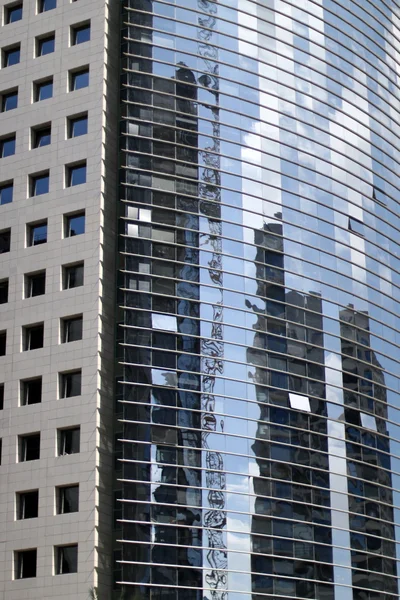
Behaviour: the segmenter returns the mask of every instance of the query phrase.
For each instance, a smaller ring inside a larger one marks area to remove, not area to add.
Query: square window
[[[6,339],[7,335],[6,331],[0,331],[0,356],[5,356],[6,354]]]
[[[66,169],[66,181],[67,187],[70,187],[86,183],[86,162],[65,167]]]
[[[62,456],[67,455],[78,453],[80,452],[80,427],[73,427],[75,428],[58,429],[58,456]]]
[[[18,92],[17,90],[13,90],[8,92],[3,92],[1,95],[1,111],[4,112],[14,109],[18,107]]]
[[[16,138],[15,133],[14,135],[8,136],[4,138],[0,139],[0,158],[4,158],[15,154]]]
[[[65,224],[64,233],[65,237],[71,237],[85,233],[85,214],[86,213],[83,212],[65,216]]]
[[[55,36],[54,32],[45,36],[36,38],[36,57],[43,56],[54,52],[55,48]]]
[[[45,194],[49,192],[49,171],[43,173],[30,176],[30,195],[31,197],[40,195]]]
[[[4,408],[4,392],[5,388],[4,383],[0,383],[0,410],[3,410]]]
[[[13,182],[9,182],[7,183],[3,183],[0,187],[0,206],[6,204],[11,203],[13,200]]]
[[[60,546],[55,548],[55,572],[57,575],[61,574],[74,573],[78,572],[78,545],[69,545],[67,546]]]
[[[6,6],[5,7],[5,18],[4,20],[5,24],[9,24],[18,21],[22,19],[23,7],[22,2],[14,4],[13,4]]]
[[[9,279],[2,279],[4,280],[0,280],[0,305],[8,302],[9,283]]]
[[[57,1],[55,0],[38,0],[38,13],[46,12],[46,11],[50,10],[55,9],[57,5]]]
[[[66,343],[80,340],[82,339],[83,321],[82,315],[74,317],[61,319],[61,343]]]
[[[65,398],[77,396],[81,395],[81,370],[65,373],[60,374],[60,380],[59,384],[60,390],[60,398]]]
[[[23,351],[28,351],[43,348],[44,338],[44,324],[42,323],[26,326],[22,327],[23,347]]]
[[[17,492],[16,497],[17,519],[20,520],[34,518],[38,518],[38,510],[39,490],[31,490],[33,491]]]
[[[2,67],[4,68],[20,63],[20,43],[13,46],[2,50]]]
[[[37,148],[49,145],[51,142],[51,126],[49,125],[37,126],[39,127],[32,128],[31,137],[31,148]]]
[[[86,42],[90,40],[90,22],[84,24],[76,25],[71,27],[71,45],[75,45],[80,44]]]
[[[40,433],[34,433],[27,435],[19,436],[19,462],[24,462],[36,460],[40,459]]]
[[[74,265],[67,265],[63,267],[63,289],[70,289],[82,286],[84,283],[84,263],[78,263]]]
[[[78,90],[89,86],[89,69],[90,68],[86,67],[79,70],[70,72],[70,85],[69,90],[72,91]]]
[[[27,225],[27,246],[34,246],[42,244],[47,242],[47,221]]]
[[[31,549],[25,550],[16,551],[14,560],[15,568],[15,579],[22,579],[36,577],[37,559],[37,549]]]
[[[38,82],[34,82],[33,87],[33,98],[34,102],[36,102],[51,98],[52,98],[53,94],[53,78],[49,78]]]
[[[42,377],[37,377],[35,378],[29,379],[21,382],[20,397],[20,402],[21,406],[25,406],[33,404],[41,403],[42,397]]]
[[[68,137],[71,138],[78,137],[87,134],[88,128],[88,117],[86,112],[86,114],[74,117],[68,117]]]
[[[56,488],[56,500],[57,514],[66,514],[80,511],[79,510],[79,485],[69,485]]]
[[[10,229],[0,230],[0,254],[9,252],[10,250],[11,236],[11,231]]]
[[[24,298],[30,298],[38,296],[45,294],[46,276],[46,271],[41,271],[25,275],[25,291]]]

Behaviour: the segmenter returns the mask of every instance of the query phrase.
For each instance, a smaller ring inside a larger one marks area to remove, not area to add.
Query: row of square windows
[[[88,118],[87,113],[84,113],[66,118],[66,136],[68,139],[78,137],[87,134],[88,128]],[[51,144],[51,123],[44,123],[31,128],[30,143],[30,149],[40,148]],[[15,155],[16,150],[16,133],[10,133],[1,138],[0,139],[0,158],[4,158]]]
[[[78,544],[71,544],[64,546],[54,546],[54,575],[58,575],[78,572]],[[23,579],[36,577],[37,571],[37,548],[33,549],[14,551],[14,579]]]
[[[83,322],[82,315],[75,315],[73,316],[60,319],[60,328],[59,343],[67,343],[82,340],[83,332]],[[22,327],[22,338],[21,351],[27,351],[44,348],[44,322],[33,324]],[[7,330],[0,331],[0,356],[6,356],[7,338]]]
[[[80,426],[73,426],[59,429],[58,428],[56,433],[57,437],[56,456],[65,456],[80,453]],[[32,461],[40,459],[40,444],[41,436],[40,432],[34,432],[29,434],[19,435],[17,439],[18,445],[17,462],[19,463]],[[1,448],[2,446],[0,438],[0,466],[1,464]]]
[[[17,2],[19,1],[7,4],[4,6],[3,21],[3,25],[10,24],[22,20],[23,16],[23,2]],[[57,0],[36,0],[36,13],[39,14],[57,8]],[[75,2],[77,0],[70,0],[71,2]]]
[[[47,219],[31,223],[26,225],[26,247],[41,245],[47,242],[47,236],[48,228]],[[74,237],[75,236],[85,234],[85,211],[82,211],[64,216],[64,238]],[[9,252],[11,247],[11,229],[8,229],[0,231],[0,255]],[[2,302],[0,298],[0,305]]]
[[[39,173],[33,174],[28,176],[28,197],[33,197],[45,194],[49,192],[50,184],[50,171],[46,170]],[[86,183],[87,169],[86,161],[80,161],[80,162],[65,166],[65,187],[72,187]],[[0,183],[0,206],[6,204],[13,202],[13,180]],[[0,254],[3,252],[0,240]]]
[[[41,376],[20,380],[19,406],[25,406],[42,403],[42,376]],[[77,396],[81,395],[81,371],[79,370],[59,374],[59,399]],[[4,383],[0,383],[0,410],[4,410],[5,394],[6,387]]]
[[[55,514],[67,514],[75,512],[79,512],[79,484],[70,484],[55,487]],[[39,517],[39,489],[32,489],[34,490],[16,492],[15,497],[15,520],[23,520]]]
[[[42,35],[35,37],[34,46],[34,57],[40,57],[55,52],[55,32],[53,31]],[[90,40],[90,21],[70,26],[70,46],[81,44]],[[21,48],[20,42],[9,46],[2,48],[2,60],[1,64],[2,68],[10,67],[20,62]]]

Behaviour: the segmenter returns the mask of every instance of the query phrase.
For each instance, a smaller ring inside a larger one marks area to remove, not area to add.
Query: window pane
[[[71,546],[61,547],[57,549],[58,553],[57,570],[57,574],[75,573],[77,572],[78,562],[78,548],[76,544],[75,546]]]
[[[61,384],[62,388],[61,390],[63,398],[77,396],[81,394],[81,372],[75,372],[73,373],[63,374],[61,378]]]
[[[74,265],[76,266],[67,267],[65,270],[65,287],[66,289],[78,287],[83,285],[84,277],[84,270],[83,265]]]
[[[65,320],[63,324],[64,329],[63,342],[71,342],[83,339],[82,338],[82,330],[83,322],[82,317],[77,317],[79,318]]]
[[[7,24],[12,23],[18,21],[22,19],[22,4],[18,4],[6,9],[6,22]]]
[[[86,183],[86,165],[79,165],[81,166],[70,167],[69,172],[69,186],[73,186]]]
[[[67,217],[67,224],[66,233],[67,237],[70,237],[82,234],[85,232],[85,215],[83,214]]]
[[[42,56],[54,52],[55,46],[55,39],[53,35],[48,37],[39,39],[38,42],[37,52],[38,56]]]
[[[45,128],[39,129],[34,131],[33,134],[33,144],[34,148],[36,148],[48,145],[51,143],[51,130],[50,126]]]
[[[13,199],[13,184],[6,184],[8,185],[1,186],[0,189],[0,205],[11,203]]]
[[[43,273],[38,273],[27,277],[26,284],[26,292],[25,294],[27,298],[34,297],[45,294],[45,283],[46,277],[45,272],[41,272]]]
[[[30,231],[31,232],[30,245],[35,246],[47,242],[47,223],[43,223],[45,224],[40,224],[31,226]],[[44,193],[43,191],[39,193]]]
[[[2,230],[4,231],[0,231],[0,254],[11,251],[10,250],[11,234],[11,230]]]
[[[21,579],[33,577],[36,577],[37,549],[30,550],[20,551],[16,553],[16,559],[15,563],[16,569],[15,575],[16,579]]]
[[[73,30],[72,43],[75,44],[79,44],[90,40],[90,24],[86,24],[79,27],[74,28]]]
[[[39,0],[39,12],[44,12],[53,9],[55,9],[57,5],[57,1],[55,0]]]
[[[39,84],[37,84],[37,88],[36,101],[41,101],[52,97],[53,93],[53,81],[46,81],[48,82],[43,82]]]
[[[86,115],[84,116],[75,118],[70,120],[70,137],[76,137],[87,134],[88,126],[88,119]]]
[[[10,156],[15,154],[15,142],[16,144],[15,136],[11,136],[13,137],[5,138],[0,141],[0,157],[3,158]]]
[[[20,50],[19,46],[11,49],[4,51],[4,57],[3,66],[7,67],[10,66],[17,64],[20,62]]]
[[[49,176],[48,174],[40,176],[36,176],[32,178],[32,196],[35,196],[43,194],[48,193],[49,189]]]
[[[0,304],[3,304],[8,302],[8,294],[9,284],[8,280],[2,280],[4,281],[0,281]]]
[[[14,91],[16,92],[11,92],[7,94],[3,94],[2,99],[2,110],[3,112],[11,110],[17,108],[18,104],[18,92]]]
[[[90,70],[86,69],[81,71],[73,73],[72,74],[71,86],[71,90],[78,90],[88,86],[89,84],[89,71]]]

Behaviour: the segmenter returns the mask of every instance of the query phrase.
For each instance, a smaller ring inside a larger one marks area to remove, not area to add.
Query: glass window
[[[81,315],[80,316],[63,319],[61,321],[61,342],[66,343],[81,340],[82,338],[83,323],[83,319]]]
[[[38,0],[38,13],[47,12],[45,11],[51,10],[56,8],[57,4],[57,0]]]
[[[68,121],[68,138],[72,138],[87,134],[88,128],[88,118],[87,114],[75,117],[70,117]]]
[[[308,397],[292,393],[289,393],[289,399],[291,408],[304,411],[307,412],[311,412],[310,402]]]
[[[37,175],[32,175],[30,178],[30,196],[36,196],[48,193],[49,189],[49,172],[47,172]]]
[[[0,356],[5,356],[6,354],[6,344],[7,332],[5,331],[0,331]]]
[[[86,67],[78,71],[74,71],[70,73],[70,91],[75,91],[87,87],[89,84],[89,68]]]
[[[37,460],[40,458],[40,433],[36,433],[34,434],[20,436],[19,441],[19,462],[24,462],[28,461]]]
[[[65,217],[65,237],[71,237],[85,233],[85,212],[77,214],[71,215]]]
[[[8,92],[2,94],[1,99],[1,108],[2,112],[4,112],[17,108],[18,104],[18,92],[19,91],[16,90]]]
[[[87,23],[71,27],[71,45],[76,45],[90,40],[90,23]]]
[[[63,289],[70,289],[84,285],[84,267],[83,263],[79,263],[75,265],[65,266],[63,270]]]
[[[60,398],[66,398],[81,395],[81,371],[76,371],[74,372],[64,373],[60,374]]]
[[[0,233],[0,254],[5,253],[10,251],[11,236],[11,232],[10,228],[5,230],[1,230]]]
[[[5,24],[9,24],[18,21],[22,19],[23,7],[22,2],[20,3],[14,4],[7,6],[5,6]]]
[[[43,222],[29,225],[28,226],[27,246],[34,246],[42,244],[47,242],[47,221]]]
[[[58,430],[58,455],[60,456],[74,454],[80,452],[80,427],[73,428],[63,429]]]
[[[3,68],[11,66],[19,63],[20,61],[20,44],[19,44],[7,49],[3,50],[2,64]]]
[[[34,491],[22,492],[17,493],[17,519],[20,520],[34,518],[38,518],[38,510],[39,490],[32,490]]]
[[[10,203],[13,201],[13,184],[12,182],[10,183],[2,184],[0,187],[0,205],[2,205]]]
[[[37,38],[36,43],[36,56],[38,57],[46,55],[54,52],[55,48],[55,34],[53,33],[43,37]]]
[[[40,126],[42,127],[32,128],[32,148],[37,148],[49,145],[51,142],[51,126]]]
[[[79,510],[79,485],[70,485],[57,488],[57,514],[66,514],[80,511]]]
[[[349,218],[349,229],[359,235],[363,236],[365,235],[364,228],[364,224],[360,221],[356,219],[353,218]]]
[[[25,298],[30,298],[42,295],[45,293],[46,277],[46,271],[41,271],[39,272],[33,273],[25,275]]]
[[[20,394],[21,402],[21,406],[24,406],[34,404],[41,403],[42,397],[42,378],[40,377],[27,380],[21,382],[21,390]]]
[[[14,135],[3,138],[0,141],[0,158],[4,158],[15,154],[16,139],[15,134]]]
[[[0,304],[3,304],[8,302],[9,281],[8,279],[5,279],[0,281]]]
[[[0,410],[3,410],[4,408],[4,390],[5,388],[4,383],[1,383],[0,386]]]
[[[37,553],[37,549],[31,549],[27,550],[22,550],[15,552],[15,579],[22,579],[36,577]]]
[[[55,568],[56,574],[60,574],[75,573],[78,571],[78,545],[71,545],[65,546],[56,547],[55,558]]]
[[[67,167],[67,187],[75,186],[86,183],[86,163],[82,163]]]
[[[40,82],[36,82],[34,85],[34,101],[36,102],[51,98],[52,98],[53,94],[53,78],[47,79]]]
[[[44,323],[34,325],[26,326],[22,328],[23,336],[23,350],[26,351],[43,348],[44,338]]]

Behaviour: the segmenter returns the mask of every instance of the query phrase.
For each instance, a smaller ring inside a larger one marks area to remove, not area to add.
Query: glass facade
[[[392,0],[162,0],[122,0],[121,73],[121,128],[118,353],[118,426],[116,431],[115,590],[127,600],[251,600],[293,598],[320,600],[399,600],[400,381],[400,302],[399,79],[399,4]]]

